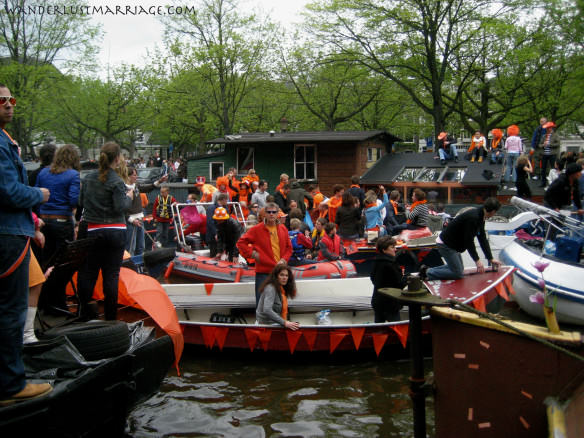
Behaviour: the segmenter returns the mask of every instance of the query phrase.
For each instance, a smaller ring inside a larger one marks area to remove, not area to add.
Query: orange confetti
[[[455,359],[464,359],[466,358],[466,354],[462,353],[456,353],[453,355]]]
[[[479,368],[479,364],[468,364],[468,368],[471,369],[478,370]]]
[[[489,428],[491,427],[491,423],[490,422],[487,422],[483,423],[479,423],[478,426],[479,429]]]
[[[468,421],[472,421],[473,419],[473,408],[468,408],[468,415],[467,417]]]
[[[527,398],[529,399],[533,399],[533,396],[529,393],[523,390],[521,390],[521,394]]]
[[[530,427],[529,423],[521,416],[520,415],[519,419],[522,424],[523,425],[525,429],[529,429]]]
[[[490,344],[486,343],[488,342],[480,341],[480,345],[484,348],[486,349],[490,349]]]

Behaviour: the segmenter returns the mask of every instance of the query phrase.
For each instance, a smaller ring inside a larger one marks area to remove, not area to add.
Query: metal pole
[[[422,330],[421,305],[417,303],[408,303],[409,311],[410,329],[409,333],[410,351],[412,362],[412,374],[410,378],[410,395],[413,404],[414,418],[414,438],[426,438],[426,432],[425,392],[424,387],[425,382],[424,373],[422,338]]]

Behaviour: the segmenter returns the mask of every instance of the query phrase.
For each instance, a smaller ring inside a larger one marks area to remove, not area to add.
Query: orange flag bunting
[[[378,357],[379,357],[380,352],[384,345],[389,335],[387,334],[372,334],[374,345],[375,350]]]
[[[317,330],[303,330],[303,334],[306,341],[308,345],[310,351],[312,351],[314,346],[317,334]]]
[[[302,335],[302,331],[300,330],[286,330],[286,334],[288,342],[290,353],[293,354],[299,339]]]
[[[216,327],[212,326],[201,326],[201,330],[205,346],[210,349],[212,348],[215,341]]]
[[[250,351],[253,351],[257,342],[259,335],[259,330],[249,329],[244,329],[244,332],[249,345]]]
[[[511,276],[509,276],[504,279],[504,281],[505,285],[508,291],[513,295],[515,295],[515,292],[513,287],[512,282]]]
[[[509,301],[509,297],[503,283],[498,283],[495,287],[496,292],[503,298],[506,300],[504,301]]]
[[[330,339],[330,343],[329,352],[332,354],[342,340],[345,338],[348,333],[344,331],[338,330],[332,330],[329,335]]]
[[[399,325],[395,325],[391,327],[395,332],[397,334],[401,344],[405,349],[406,347],[408,338],[409,330],[409,324],[401,324]]]
[[[205,288],[207,295],[211,295],[212,291],[214,287],[214,284],[212,283],[205,283]]]
[[[262,346],[264,351],[268,351],[268,347],[272,332],[272,329],[262,329],[259,333],[258,335]]]
[[[228,327],[216,327],[215,338],[215,339],[220,350],[221,351],[222,351],[229,329]]]
[[[484,296],[481,296],[472,301],[472,303],[474,308],[482,312],[486,312],[486,308]]]
[[[359,327],[361,328],[350,328],[351,333],[355,347],[356,350],[358,350],[364,334],[365,332],[365,328],[363,327]]]

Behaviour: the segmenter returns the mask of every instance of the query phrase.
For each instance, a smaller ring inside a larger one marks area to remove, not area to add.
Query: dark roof
[[[235,134],[207,141],[206,144],[223,144],[246,143],[290,143],[329,142],[352,141],[363,141],[379,137],[391,144],[396,141],[400,141],[399,138],[383,130],[372,130],[370,131],[318,131],[258,133],[249,133]]]
[[[463,158],[464,154],[459,153],[460,158],[458,162],[448,161],[442,166],[439,160],[434,158],[433,152],[426,152],[424,153],[401,153],[387,154],[383,155],[381,159],[363,175],[359,181],[363,184],[390,184],[396,181],[397,178],[404,168],[443,168],[447,166],[451,169],[456,169],[465,168],[466,172],[461,182],[464,186],[496,186],[499,184],[501,175],[503,171],[503,166],[495,164],[491,165],[488,158],[481,163],[468,161]],[[483,170],[489,170],[493,172],[493,177],[489,180],[483,176]]]

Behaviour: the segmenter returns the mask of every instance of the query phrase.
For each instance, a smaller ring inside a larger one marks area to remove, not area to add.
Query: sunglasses
[[[0,105],[5,105],[9,102],[12,106],[15,106],[16,104],[16,99],[12,96],[0,96]]]
[[[273,211],[269,210],[271,211],[266,211],[266,214],[276,214],[279,212],[277,211]]]

